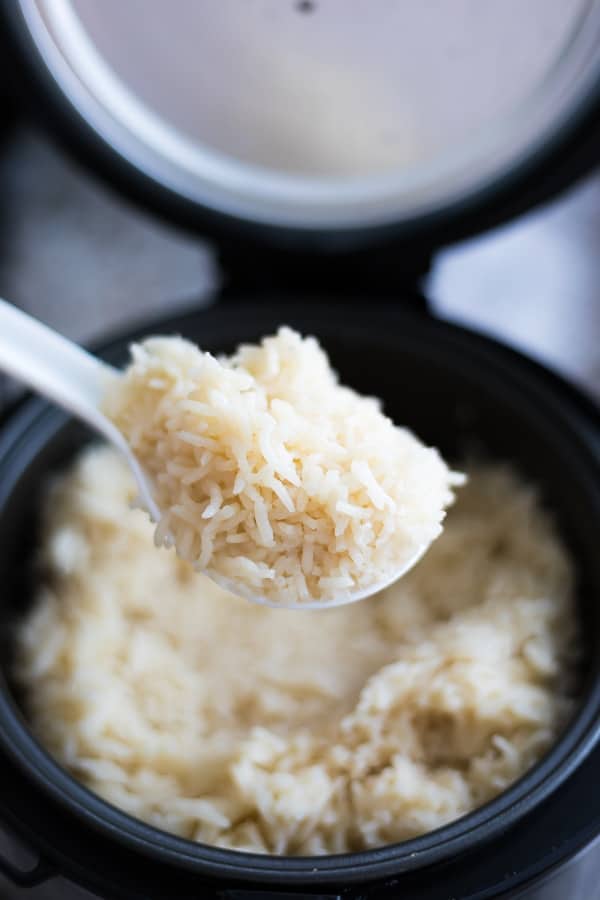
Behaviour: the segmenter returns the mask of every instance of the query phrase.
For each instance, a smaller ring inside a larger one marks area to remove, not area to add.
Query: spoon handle
[[[137,482],[140,498],[155,522],[159,520],[160,512],[153,498],[151,488],[141,466],[120,431],[101,411],[102,398],[110,383],[120,377],[120,372],[4,300],[0,299],[0,368],[84,421],[108,440],[124,454]]]
[[[35,319],[0,298],[0,368],[85,421],[97,430],[104,431],[106,421],[99,407],[101,399],[111,380],[119,377],[118,371]]]

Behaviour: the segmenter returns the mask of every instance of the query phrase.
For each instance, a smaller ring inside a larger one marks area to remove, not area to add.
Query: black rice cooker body
[[[367,299],[350,308],[312,298],[299,305],[259,305],[229,301],[182,317],[156,322],[98,348],[104,357],[118,364],[125,360],[129,342],[147,333],[181,333],[213,351],[229,351],[241,341],[256,339],[284,322],[320,337],[345,382],[382,397],[390,414],[453,458],[474,452],[513,462],[539,486],[578,562],[587,657],[582,673],[584,693],[581,709],[557,747],[513,788],[478,812],[421,839],[365,853],[303,860],[255,856],[196,845],[167,836],[121,814],[79,786],[51,760],[30,735],[10,683],[11,632],[31,597],[32,562],[40,494],[50,473],[62,467],[91,435],[45,402],[27,398],[6,417],[0,432],[0,582],[2,586],[0,668],[0,821],[30,849],[38,863],[28,870],[4,855],[0,867],[13,880],[27,886],[57,874],[106,898],[279,897],[304,896],[418,900],[480,900],[495,897],[559,900],[594,900],[600,896],[600,745],[600,555],[596,546],[600,525],[600,415],[592,402],[564,381],[523,356],[473,332],[434,319],[400,300],[390,305]]]
[[[553,195],[597,161],[600,82],[554,137],[514,169],[452,207],[380,228],[299,231],[230,218],[217,210],[196,207],[120,155],[65,98],[32,41],[19,3],[0,1],[0,15],[6,41],[6,73],[34,113],[67,148],[119,190],[158,213],[215,239],[229,283],[217,307],[147,326],[99,348],[113,362],[124,362],[129,341],[147,332],[178,332],[199,342],[204,348],[221,351],[270,331],[284,321],[320,336],[345,381],[384,398],[388,412],[451,456],[478,450],[515,462],[541,488],[577,558],[582,576],[580,593],[588,650],[583,709],[562,743],[520,783],[489,806],[432,836],[365,854],[302,860],[256,857],[178,842],[115,812],[68,778],[30,737],[9,680],[12,626],[31,596],[31,565],[40,494],[49,473],[63,466],[91,435],[41,400],[27,399],[0,423],[0,823],[32,850],[33,869],[21,868],[17,854],[0,849],[0,869],[27,888],[56,874],[105,898],[290,898],[298,896],[418,900],[475,900],[497,897],[531,900],[600,900],[600,798],[596,786],[600,771],[600,607],[600,555],[596,547],[600,524],[600,417],[593,403],[559,378],[524,357],[488,339],[425,316],[417,288],[433,253],[442,245],[505,220]],[[62,880],[55,893],[65,900],[72,892]],[[389,304],[373,298],[392,293]],[[313,297],[314,284],[327,296]],[[282,303],[283,291],[296,298]]]

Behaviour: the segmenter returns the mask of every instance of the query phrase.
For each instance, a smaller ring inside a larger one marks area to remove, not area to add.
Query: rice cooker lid
[[[600,141],[594,123],[600,104],[600,0],[436,0],[425,5],[418,0],[336,0],[223,0],[216,5],[180,0],[175,5],[149,0],[18,0],[1,6],[19,81],[33,100],[36,113],[83,159],[140,202],[204,235],[301,250],[338,251],[394,242],[400,248],[417,244],[428,252],[454,239],[481,230],[543,200],[593,164]]]

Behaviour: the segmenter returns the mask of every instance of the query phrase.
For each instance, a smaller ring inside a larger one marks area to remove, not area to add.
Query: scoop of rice
[[[315,614],[257,607],[227,594],[171,552],[157,553],[151,546],[152,525],[141,511],[127,508],[134,490],[126,465],[111,448],[89,450],[52,490],[46,504],[42,549],[44,577],[34,606],[17,634],[18,678],[35,733],[54,755],[78,779],[113,804],[159,828],[187,838],[234,849],[277,854],[324,854],[359,850],[409,838],[445,824],[495,796],[535,763],[554,741],[574,707],[577,654],[580,641],[570,560],[534,492],[503,467],[474,468],[440,536],[421,563],[392,587],[367,601]]]
[[[453,501],[452,487],[462,483],[462,476],[450,471],[436,450],[424,446],[407,430],[396,426],[383,414],[380,403],[341,385],[317,341],[283,327],[276,336],[265,338],[260,345],[241,346],[235,355],[219,360],[180,338],[152,338],[132,347],[132,363],[106,399],[105,407],[153,481],[155,499],[162,513],[154,537],[158,544],[174,542],[178,554],[223,586],[251,599],[259,596],[273,603],[335,603],[360,590],[387,583],[440,534],[446,507]]]

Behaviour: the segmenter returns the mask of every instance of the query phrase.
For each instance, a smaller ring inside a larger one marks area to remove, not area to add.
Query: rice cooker
[[[310,897],[421,900],[595,900],[600,897],[600,585],[600,415],[594,403],[566,381],[518,352],[467,329],[439,321],[431,314],[421,284],[433,254],[443,245],[507,219],[549,197],[595,163],[600,145],[600,0],[218,0],[127,0],[5,0],[0,9],[13,86],[65,147],[121,192],[216,244],[224,283],[212,306],[108,339],[94,350],[116,365],[125,362],[129,342],[150,332],[180,333],[217,352],[271,332],[282,321],[320,337],[345,382],[383,398],[388,412],[453,458],[475,443],[491,455],[512,461],[539,486],[577,563],[579,608],[586,639],[579,709],[555,747],[511,788],[467,816],[416,839],[363,852],[317,857],[273,857],[209,847],[163,833],[115,809],[74,781],[31,735],[10,678],[13,624],[31,599],[38,500],[45,480],[91,438],[86,429],[40,399],[27,397],[3,415],[0,433],[0,870],[25,896],[250,900]]]

